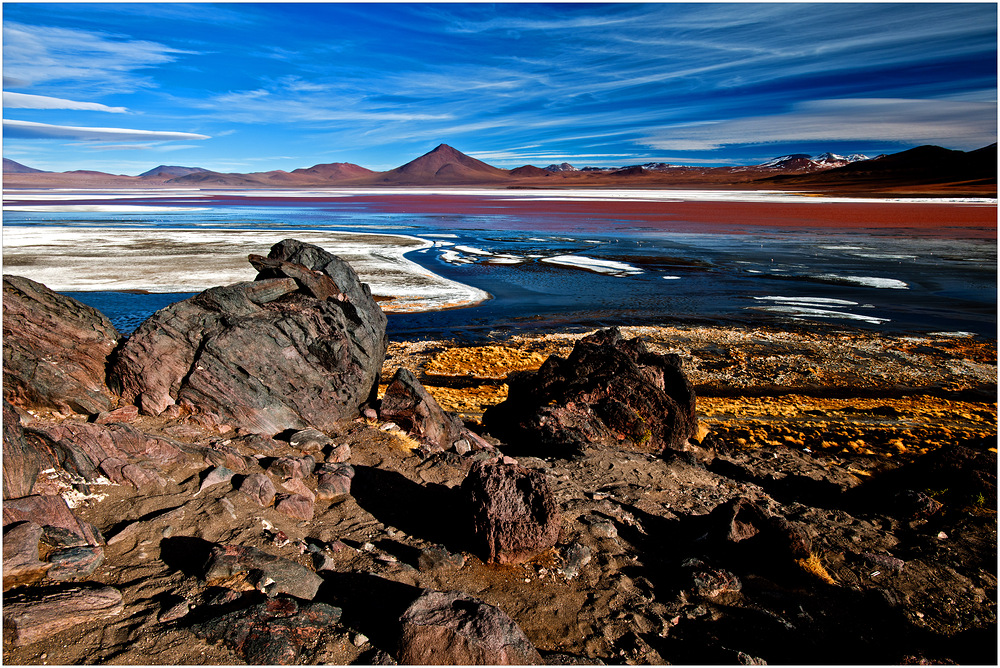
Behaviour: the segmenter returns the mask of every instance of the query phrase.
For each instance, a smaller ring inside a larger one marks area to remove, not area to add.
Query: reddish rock
[[[314,498],[301,494],[294,494],[280,497],[275,505],[275,509],[279,512],[293,519],[308,520],[312,519],[314,515]]]
[[[268,507],[274,502],[276,494],[276,489],[273,483],[267,475],[259,473],[247,476],[240,485],[240,491],[259,503],[263,507]]]
[[[95,421],[98,424],[121,423],[130,423],[135,421],[139,415],[138,407],[131,405],[126,405],[112,411],[99,413]]]
[[[309,272],[320,272],[330,277],[348,298],[320,300],[303,292],[261,291],[254,282],[216,288],[157,312],[132,334],[117,356],[110,378],[127,402],[136,403],[145,414],[158,414],[171,404],[188,402],[200,410],[217,413],[227,425],[270,436],[287,429],[332,428],[339,422],[356,417],[375,388],[386,348],[385,316],[347,263],[314,246],[287,239],[272,248],[269,258],[301,265]]]
[[[351,456],[351,446],[345,443],[334,446],[324,460],[328,463],[338,463],[347,462]]]
[[[49,496],[33,495],[27,497],[5,500],[3,506],[3,526],[16,522],[31,521],[45,527],[53,527],[64,530],[76,536],[86,545],[97,546],[103,542],[98,531],[90,523],[77,519],[61,496]]]
[[[479,461],[474,464],[462,484],[462,490],[469,500],[472,516],[474,540],[486,561],[502,563],[514,563],[524,561],[555,545],[560,531],[560,515],[544,474],[513,463],[498,461]]]
[[[312,428],[298,431],[289,438],[289,444],[296,449],[308,452],[315,452],[320,450],[325,446],[331,443],[331,439],[327,436],[318,430]]]
[[[506,401],[487,410],[483,422],[493,435],[510,443],[531,445],[558,454],[577,453],[587,446],[602,445],[635,451],[656,453],[682,449],[697,429],[694,389],[682,371],[680,356],[652,354],[640,339],[624,340],[617,328],[597,332],[578,341],[568,359],[552,356],[535,372],[519,372],[508,376],[509,393]]]
[[[3,614],[3,632],[5,645],[20,647],[44,640],[60,632],[90,622],[118,616],[124,609],[123,599],[119,591],[111,587],[93,584],[82,584],[41,590],[29,589],[21,591],[16,595],[4,597]]]
[[[501,610],[460,592],[440,592],[430,591],[418,598],[400,617],[402,632],[399,643],[398,661],[402,665],[540,665],[544,662],[536,649],[513,620]]]
[[[312,501],[315,501],[315,495],[304,482],[302,478],[291,478],[281,483],[286,490],[308,498]]]
[[[117,399],[106,383],[106,367],[108,358],[117,345],[120,335],[107,318],[96,310],[69,297],[53,292],[43,285],[22,277],[4,275],[3,283],[3,396],[15,406],[53,408],[66,413],[94,414],[112,409]]]
[[[16,498],[30,495],[34,484],[40,472],[51,465],[54,458],[47,454],[51,450],[46,446],[38,447],[30,438],[26,439],[18,415],[12,406],[4,399],[3,404],[3,459],[2,463],[3,477],[3,499]]]
[[[48,556],[47,561],[52,565],[47,574],[49,579],[60,581],[71,580],[86,577],[94,573],[104,560],[104,549],[99,546],[78,546],[55,551]]]
[[[302,291],[310,296],[320,300],[335,299],[343,294],[333,279],[322,272],[313,270],[299,264],[278,259],[271,259],[258,255],[252,254],[247,257],[250,263],[258,272],[257,281],[278,278],[291,278]]]
[[[327,463],[320,466],[318,470],[318,481],[317,498],[323,500],[333,499],[350,494],[352,481],[355,474],[354,468],[346,463],[332,464]]]
[[[308,455],[304,457],[281,457],[273,461],[268,468],[268,473],[275,476],[283,478],[303,478],[311,475],[315,467],[315,461],[313,457]]]
[[[33,583],[43,578],[51,565],[40,559],[39,545],[43,531],[43,527],[33,521],[15,523],[6,528],[3,537],[3,592],[13,587]]]

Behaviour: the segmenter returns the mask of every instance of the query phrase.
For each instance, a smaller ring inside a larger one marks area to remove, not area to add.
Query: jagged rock
[[[304,496],[313,501],[315,500],[315,494],[305,483],[302,478],[295,478],[293,477],[281,483],[284,488],[292,493]]]
[[[283,478],[303,478],[311,475],[315,467],[315,459],[308,455],[304,457],[281,457],[273,461],[267,469],[269,474]]]
[[[296,493],[297,494],[285,495],[279,497],[275,506],[276,510],[286,516],[294,519],[309,520],[313,518],[315,510],[314,505],[315,500],[312,496]]]
[[[106,367],[108,358],[117,345],[120,335],[106,316],[72,298],[53,292],[43,285],[22,277],[5,275],[3,281],[3,397],[15,406],[53,408],[66,413],[92,414],[113,409],[117,399],[106,383]]]
[[[124,423],[130,423],[138,419],[139,414],[138,407],[131,405],[126,405],[111,411],[99,413],[95,421],[96,424]]]
[[[104,549],[99,546],[81,546],[67,548],[53,552],[47,558],[51,566],[47,574],[49,579],[60,581],[76,579],[91,575],[104,562]]]
[[[190,611],[190,605],[187,600],[182,600],[169,603],[165,605],[158,616],[157,620],[162,623],[178,620],[188,615]]]
[[[29,496],[38,474],[50,464],[51,458],[42,453],[49,451],[45,446],[41,449],[28,442],[21,426],[19,417],[11,404],[3,399],[3,459],[2,463],[3,499]]]
[[[523,561],[554,545],[559,536],[560,515],[544,474],[513,463],[501,461],[476,461],[462,484],[462,490],[468,499],[471,507],[474,540],[486,559],[491,562],[510,563]]]
[[[207,473],[200,486],[198,492],[194,495],[196,496],[209,487],[226,482],[230,481],[235,474],[233,471],[223,466],[218,466]]]
[[[124,608],[121,593],[114,588],[95,584],[84,584],[51,588],[23,590],[14,596],[5,596],[3,608],[3,627],[4,643],[17,647],[31,644],[48,638],[60,632],[88,622],[111,618],[121,613]]]
[[[52,565],[40,559],[39,545],[43,531],[43,527],[35,522],[28,521],[6,526],[3,536],[3,592],[13,587],[32,583],[42,579]]]
[[[350,494],[352,481],[355,474],[354,467],[344,463],[326,464],[320,466],[318,470],[318,480],[317,499],[327,500]]]
[[[245,609],[232,612],[193,625],[192,629],[196,635],[214,641],[222,641],[249,665],[290,665],[299,663],[299,658],[303,651],[315,647],[323,633],[338,622],[342,613],[341,609],[324,603],[306,603],[283,597],[278,597]]]
[[[262,591],[270,597],[283,594],[307,600],[313,599],[323,581],[316,573],[290,560],[274,556],[256,549],[235,545],[213,546],[205,570],[205,579],[210,586],[221,586],[238,589],[245,584]]]
[[[153,437],[124,424],[102,425],[67,421],[59,424],[40,425],[36,423],[26,430],[26,436],[31,433],[43,435],[46,440],[37,444],[39,448],[46,448],[48,457],[65,470],[91,483],[100,476],[102,471],[118,484],[128,484],[136,487],[150,482],[163,483],[162,478],[131,470],[131,477],[123,472],[130,459],[139,458],[161,464],[173,463],[184,459],[185,453],[179,446],[163,438]]]
[[[320,431],[311,428],[309,429],[301,430],[292,435],[289,440],[289,443],[292,447],[302,451],[311,452],[319,451],[325,446],[331,443],[331,439]]]
[[[398,660],[401,665],[527,665],[544,663],[538,652],[514,621],[500,609],[459,592],[444,592],[428,591],[413,602],[400,618],[402,632],[399,643]]]
[[[574,543],[566,548],[564,556],[565,564],[561,570],[562,574],[569,580],[579,575],[581,569],[589,563],[591,559],[591,551],[589,547],[576,543]]]
[[[509,393],[506,401],[487,410],[483,422],[493,435],[510,443],[526,443],[562,454],[579,452],[586,446],[603,445],[636,451],[657,453],[667,450],[680,450],[697,430],[694,389],[682,371],[680,356],[652,354],[640,339],[624,340],[617,327],[597,332],[578,341],[568,359],[552,356],[535,372],[517,372],[508,377]]]
[[[397,369],[384,394],[379,414],[383,420],[390,420],[398,424],[403,430],[421,438],[438,452],[452,447],[455,442],[463,439],[464,426],[459,418],[444,411],[436,401],[409,370],[401,367]]]
[[[761,505],[743,497],[737,497],[716,507],[708,516],[712,525],[710,534],[716,541],[723,544],[741,543],[745,541],[751,541],[778,556],[790,556],[794,558],[807,558],[811,553],[811,541],[801,529],[782,517],[770,514],[763,509]]]
[[[157,312],[134,332],[118,354],[109,377],[125,401],[138,405],[143,413],[157,415],[171,404],[187,402],[201,410],[215,412],[228,424],[257,433],[272,435],[288,429],[330,429],[343,420],[357,417],[361,406],[373,395],[387,346],[386,317],[348,264],[317,247],[287,239],[273,246],[268,258],[302,266],[304,271],[325,273],[336,283],[345,300],[315,298],[299,282],[294,292],[285,291],[293,278],[271,278],[262,274],[259,281],[214,288]]]
[[[248,476],[242,481],[239,490],[257,502],[263,507],[268,507],[274,502],[277,492],[274,484],[266,474],[256,473]]]
[[[78,539],[78,543],[64,544],[65,547],[74,547],[81,544],[96,546],[101,544],[103,540],[98,531],[93,525],[77,518],[70,509],[63,498],[59,496],[32,495],[27,497],[5,500],[3,506],[3,522],[5,526],[14,522],[31,521],[43,526],[48,532],[48,527],[64,530]]]

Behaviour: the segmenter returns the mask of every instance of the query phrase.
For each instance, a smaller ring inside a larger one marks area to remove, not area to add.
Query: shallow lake
[[[969,332],[996,337],[997,264],[995,226],[949,233],[946,212],[937,231],[907,231],[906,220],[895,226],[852,224],[789,224],[787,211],[772,226],[757,208],[752,221],[727,220],[725,225],[695,221],[664,203],[642,210],[604,200],[589,213],[585,199],[560,208],[557,199],[540,199],[538,205],[507,206],[503,196],[479,197],[475,206],[445,206],[405,195],[280,198],[148,193],[123,199],[86,195],[21,199],[5,194],[5,264],[8,258],[7,236],[31,228],[80,230],[79,246],[87,246],[87,230],[180,230],[267,231],[275,241],[317,230],[402,235],[424,241],[404,256],[436,275],[486,291],[492,297],[473,307],[389,315],[391,336],[481,335],[495,329],[698,322],[857,327],[888,332]],[[113,290],[74,290],[71,282],[65,291],[105,312],[122,331],[130,331],[154,310],[194,292],[145,295]],[[5,272],[31,276],[32,262],[21,255],[56,252],[42,242],[11,253]],[[116,273],[113,248],[106,271]],[[138,278],[130,288],[149,290]]]

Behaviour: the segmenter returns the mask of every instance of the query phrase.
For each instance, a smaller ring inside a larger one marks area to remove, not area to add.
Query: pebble
[[[356,633],[353,638],[352,641],[355,646],[360,647],[368,643],[369,642],[369,638],[363,634],[359,633]]]

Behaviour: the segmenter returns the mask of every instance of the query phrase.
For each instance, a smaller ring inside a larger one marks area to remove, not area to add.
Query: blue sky
[[[378,171],[395,167],[443,143],[502,168],[568,161],[575,165],[613,166],[659,161],[690,165],[753,164],[787,153],[891,153],[927,143],[968,151],[997,141],[997,4],[991,3],[477,4],[306,4],[46,3],[8,2],[3,5],[4,156],[45,170],[91,169],[133,175],[163,163],[239,172],[300,168],[327,162],[352,162]]]

